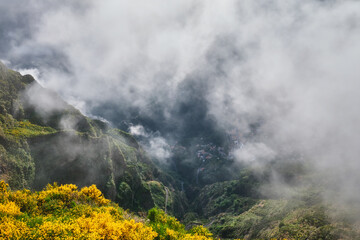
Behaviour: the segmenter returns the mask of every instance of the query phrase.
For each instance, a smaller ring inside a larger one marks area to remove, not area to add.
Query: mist
[[[297,153],[310,164],[320,179],[325,175],[329,190],[325,195],[345,201],[360,201],[357,184],[360,179],[360,147],[360,112],[357,107],[360,102],[360,69],[357,65],[360,60],[360,2],[354,0],[340,1],[320,1],[316,0],[294,1],[237,1],[231,0],[206,2],[202,1],[120,1],[110,0],[106,1],[63,1],[57,4],[50,1],[1,1],[0,6],[0,58],[6,60],[9,66],[24,71],[35,72],[37,80],[45,87],[60,94],[65,100],[79,108],[84,114],[104,118],[116,126],[140,135],[157,132],[156,136],[147,141],[147,148],[152,155],[160,159],[171,158],[168,147],[183,139],[223,133],[232,127],[238,129],[242,135],[247,136],[245,147],[234,151],[235,161],[259,167],[276,158],[282,158]],[[137,129],[130,126],[142,126]]]

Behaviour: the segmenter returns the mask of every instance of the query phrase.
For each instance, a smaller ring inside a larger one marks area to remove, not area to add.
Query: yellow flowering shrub
[[[166,231],[166,235],[169,240],[178,239],[181,237],[181,233],[171,229],[167,228]]]
[[[186,234],[184,235],[180,238],[177,239],[188,240],[204,240],[213,239],[211,238],[200,235],[196,234],[194,235],[190,234]]]
[[[9,193],[8,188],[9,190],[9,185],[3,181],[0,181],[0,203],[3,202],[7,201],[7,200]]]
[[[57,221],[59,220],[56,220],[52,221],[46,221],[44,222],[35,229],[32,233],[32,237],[35,239],[47,240],[50,239],[70,239],[74,237],[73,232],[73,225],[65,222]]]
[[[0,193],[4,193],[8,191],[9,185],[3,181],[0,181]]]
[[[6,214],[9,215],[20,215],[20,210],[19,206],[18,206],[13,202],[6,202],[8,203],[0,204],[0,215]]]
[[[89,217],[82,217],[77,220],[77,224],[81,233],[80,232],[80,236],[88,239],[92,238],[97,239],[122,239],[126,240],[135,239],[151,240],[158,235],[153,231],[151,227],[146,227],[143,223],[137,222],[133,220],[114,221],[113,217],[108,213],[94,213]]]
[[[92,238],[99,239],[117,239],[118,236],[122,235],[122,231],[121,231],[120,227],[122,223],[119,221],[114,221],[109,213],[98,213],[94,212],[88,217],[83,216],[76,220],[76,222],[81,232],[82,237]]]
[[[39,210],[38,209],[38,200],[36,196],[30,190],[24,189],[25,190],[14,191],[9,193],[8,198],[11,201],[15,202],[22,212],[26,212],[29,214],[37,214]]]
[[[200,235],[196,233],[197,234],[185,233],[185,234],[181,232],[175,231],[170,229],[166,229],[166,235],[165,239],[172,240],[179,240],[177,239],[186,240],[206,240],[213,239],[209,237],[211,236],[205,236],[200,234]]]
[[[149,210],[148,217],[150,221],[150,224],[153,228],[158,234],[156,239],[161,240],[207,240],[211,239],[212,234],[203,226],[197,226],[188,231],[185,230],[185,226],[182,224],[175,218],[168,215],[163,211],[159,209],[154,208]]]
[[[53,185],[49,184],[47,186],[44,190],[39,193],[38,198],[39,203],[43,203],[49,200],[49,199],[60,200],[64,203],[68,203],[72,200],[77,199],[78,195],[77,186],[72,184],[68,184],[59,186],[55,183]]]
[[[205,240],[212,239],[210,234],[206,228],[198,226],[187,232],[184,226],[173,217],[166,215],[163,211],[155,209],[149,211],[149,216],[150,222],[130,214],[105,198],[95,185],[83,188],[79,191],[76,185],[68,184],[64,185],[50,184],[42,191],[38,192],[32,192],[28,190],[10,191],[8,185],[4,182],[0,180],[0,239],[52,239],[56,240],[65,239],[88,239],[93,240],[98,239],[115,240],[145,240],[162,239],[170,240],[174,239],[197,240]]]
[[[201,236],[210,237],[212,236],[212,232],[211,234],[208,229],[201,225],[200,225],[193,227],[190,231],[191,234],[192,232],[195,236],[195,234]]]
[[[93,200],[96,204],[101,205],[105,205],[109,203],[110,202],[109,200],[104,198],[103,194],[101,192],[95,185],[91,185],[90,187],[86,187],[82,188],[80,192],[82,196],[86,197],[85,198]]]
[[[5,216],[6,217],[1,217],[0,226],[0,239],[24,239],[28,239],[29,234],[30,230],[26,223],[21,221],[19,221],[11,217]]]

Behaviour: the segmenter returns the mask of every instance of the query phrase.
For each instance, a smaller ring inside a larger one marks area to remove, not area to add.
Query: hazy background
[[[360,200],[358,184],[360,180],[360,107],[360,2],[355,0],[333,1],[308,0],[296,1],[270,0],[168,1],[163,0],[145,1],[119,1],[115,0],[95,1],[40,1],[0,0],[0,58],[10,67],[25,73],[32,73],[43,86],[55,91],[85,114],[106,119],[115,126],[130,130],[135,134],[151,137],[148,143],[148,152],[159,158],[169,158],[169,146],[180,140],[210,134],[220,134],[234,127],[245,135],[255,131],[253,136],[242,149],[235,151],[235,160],[253,165],[260,165],[277,157],[297,153],[307,160],[319,176],[327,175],[326,180],[329,184],[339,200]],[[281,185],[281,179],[275,182]]]

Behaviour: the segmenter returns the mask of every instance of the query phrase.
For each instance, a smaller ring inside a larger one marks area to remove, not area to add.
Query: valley
[[[118,204],[121,208],[129,210],[141,216],[154,207],[162,209],[168,214],[177,217],[187,229],[200,225],[209,229],[216,238],[227,239],[355,239],[360,236],[353,218],[357,212],[344,207],[340,212],[337,205],[324,199],[323,186],[316,178],[305,161],[289,161],[281,158],[268,162],[262,171],[235,162],[233,153],[246,147],[246,140],[252,136],[242,136],[234,130],[226,133],[219,137],[207,136],[196,138],[185,138],[171,148],[171,164],[164,164],[153,158],[145,151],[134,136],[124,131],[112,127],[107,123],[84,116],[75,108],[63,101],[58,95],[43,88],[29,75],[22,75],[0,64],[0,179],[8,183],[12,190],[30,189],[38,191],[55,182],[59,184],[75,184],[81,188],[95,184],[107,198]],[[283,192],[268,192],[274,190],[272,175],[274,171],[287,183],[285,187],[291,194]],[[41,104],[36,105],[40,98]]]

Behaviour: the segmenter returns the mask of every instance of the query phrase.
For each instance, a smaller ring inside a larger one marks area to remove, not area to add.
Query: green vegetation
[[[321,201],[308,201],[307,197],[313,190],[307,189],[300,194],[288,199],[268,199],[260,200],[248,210],[240,214],[235,214],[232,212],[226,212],[218,214],[210,218],[212,220],[209,226],[210,231],[224,239],[242,238],[249,239],[331,239],[359,239],[360,233],[352,222],[345,222],[342,217],[333,214],[338,206],[326,204]]]
[[[5,134],[13,136],[17,138],[27,138],[45,135],[50,134],[57,132],[56,130],[50,127],[39,126],[31,123],[29,121],[25,120],[24,121],[20,121],[16,123],[14,127],[5,130]]]
[[[34,178],[35,168],[34,164],[27,141],[22,138],[9,134],[9,130],[14,128],[19,124],[10,114],[0,115],[0,170],[1,172],[0,179],[5,180],[15,188],[19,188],[18,189],[31,186],[32,182]]]
[[[252,176],[244,175],[238,180],[220,182],[208,185],[202,188],[198,196],[195,200],[195,204],[193,206],[194,210],[205,217],[209,217],[221,213],[226,212],[230,212],[235,214],[239,214],[250,209],[253,205],[257,203],[258,195],[256,191],[258,184],[256,179]]]
[[[166,193],[165,186],[163,186],[160,182],[156,181],[148,181],[147,183],[149,187],[151,194],[153,197],[155,206],[160,208],[164,208],[165,204],[166,197]],[[169,200],[167,204],[169,204],[170,206]]]

